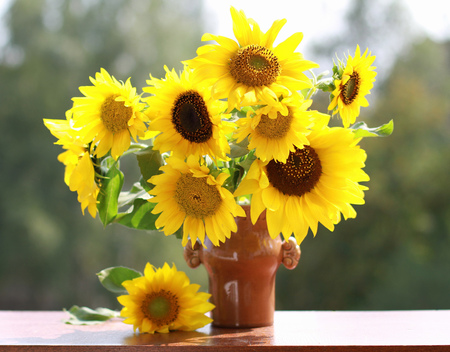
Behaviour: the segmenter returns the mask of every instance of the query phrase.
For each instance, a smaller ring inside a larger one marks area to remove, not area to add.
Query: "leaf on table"
[[[77,325],[93,325],[102,323],[110,319],[115,318],[120,316],[120,312],[101,307],[96,309],[92,309],[87,307],[81,307],[74,305],[68,310],[64,309],[64,311],[68,313],[69,317],[64,321],[66,324]]]

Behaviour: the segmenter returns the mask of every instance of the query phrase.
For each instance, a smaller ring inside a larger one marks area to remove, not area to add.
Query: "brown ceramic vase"
[[[300,249],[293,239],[288,242],[282,242],[279,236],[273,240],[269,235],[264,211],[254,226],[250,219],[250,206],[244,206],[247,218],[240,217],[236,218],[238,228],[236,233],[219,246],[213,246],[210,241],[205,240],[206,249],[196,242],[193,249],[190,242],[185,248],[184,255],[189,266],[193,268],[203,264],[207,271],[209,278],[209,290],[212,296],[210,301],[217,307],[212,311],[213,325],[219,327],[245,328],[267,326],[272,325],[275,311],[275,279],[277,270],[282,262],[289,270],[296,267],[300,257]]]

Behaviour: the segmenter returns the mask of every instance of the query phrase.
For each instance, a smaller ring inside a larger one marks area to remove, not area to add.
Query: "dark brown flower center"
[[[191,174],[182,174],[176,184],[175,199],[181,210],[185,212],[187,216],[202,219],[214,215],[220,206],[222,201],[220,194],[216,187],[207,183],[206,177],[195,177]]]
[[[179,309],[178,299],[175,294],[169,291],[163,290],[158,291],[160,292],[154,292],[147,294],[143,302],[142,301],[141,309],[145,317],[159,327],[167,325],[175,321],[178,317]]]
[[[256,127],[255,130],[258,134],[269,139],[280,139],[286,136],[289,131],[291,126],[292,118],[290,111],[289,110],[288,116],[283,116],[279,111],[277,114],[277,118],[273,119],[266,115],[261,115],[260,121]]]
[[[266,165],[266,169],[269,180],[273,187],[274,187],[285,195],[294,196],[300,196],[312,190],[319,180],[322,173],[322,169],[319,157],[315,150],[309,146],[305,146],[302,149],[296,148],[294,152],[290,152],[289,156],[285,163],[278,162],[273,160]]]
[[[198,143],[203,143],[209,140],[212,135],[212,125],[206,104],[200,94],[196,91],[190,90],[179,95],[175,101],[172,108],[172,122],[177,132],[185,139],[191,142]]]
[[[114,101],[119,95],[114,95],[105,99],[101,107],[101,112],[100,117],[104,125],[109,131],[113,133],[120,132],[128,128],[128,122],[132,116],[133,112],[132,107],[126,107],[123,101]]]
[[[344,103],[344,104],[348,105],[352,103],[354,101],[358,94],[360,85],[360,78],[358,73],[354,72],[350,77],[348,81],[346,82],[342,88],[342,93],[341,93]]]
[[[240,48],[235,56],[231,58],[229,65],[230,65],[230,73],[237,82],[253,87],[269,85],[275,82],[281,71],[281,66],[277,58],[272,51],[262,46],[256,45],[250,45],[243,48]]]

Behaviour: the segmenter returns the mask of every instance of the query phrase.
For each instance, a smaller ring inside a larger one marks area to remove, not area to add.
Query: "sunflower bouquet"
[[[312,70],[320,65],[306,59],[296,50],[302,40],[302,33],[296,33],[275,46],[275,41],[286,20],[276,20],[265,34],[253,19],[247,18],[244,12],[231,8],[235,40],[219,35],[205,34],[201,40],[213,42],[197,48],[197,57],[183,62],[184,68],[180,73],[165,67],[165,78],[159,79],[150,75],[142,94],[138,94],[128,78],[124,84],[102,69],[91,79],[92,86],[79,87],[83,97],[75,97],[65,120],[43,120],[65,151],[57,157],[65,166],[65,182],[71,190],[77,192],[83,215],[86,208],[92,217],[98,216],[104,225],[118,223],[135,229],[160,230],[166,235],[178,234],[182,245],[199,241],[204,246],[206,237],[216,247],[237,231],[235,217],[246,215],[241,205],[249,204],[253,224],[265,210],[270,237],[282,234],[286,240],[293,235],[299,245],[310,230],[316,236],[319,222],[331,231],[341,220],[356,217],[355,205],[364,204],[364,192],[368,188],[359,183],[369,181],[369,177],[363,170],[367,154],[358,144],[363,137],[389,135],[393,129],[393,121],[376,128],[368,128],[364,122],[355,122],[361,107],[369,106],[366,98],[373,86],[376,74],[373,64],[375,57],[367,50],[362,54],[358,45],[354,54],[334,63],[331,77],[314,75]],[[131,154],[135,155],[142,175],[129,191],[122,191],[124,176],[120,168],[120,159]],[[320,90],[330,94],[329,114],[310,109],[314,94]],[[340,115],[344,127],[329,127],[330,115]],[[153,276],[151,268],[146,268],[147,281]],[[120,298],[126,305],[134,300]],[[123,287],[133,287],[130,282]]]

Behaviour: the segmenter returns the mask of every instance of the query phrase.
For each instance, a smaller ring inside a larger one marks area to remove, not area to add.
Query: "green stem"
[[[121,155],[124,156],[131,154],[134,154],[135,152],[149,147],[148,145],[140,143],[134,143],[129,147],[130,148]]]

